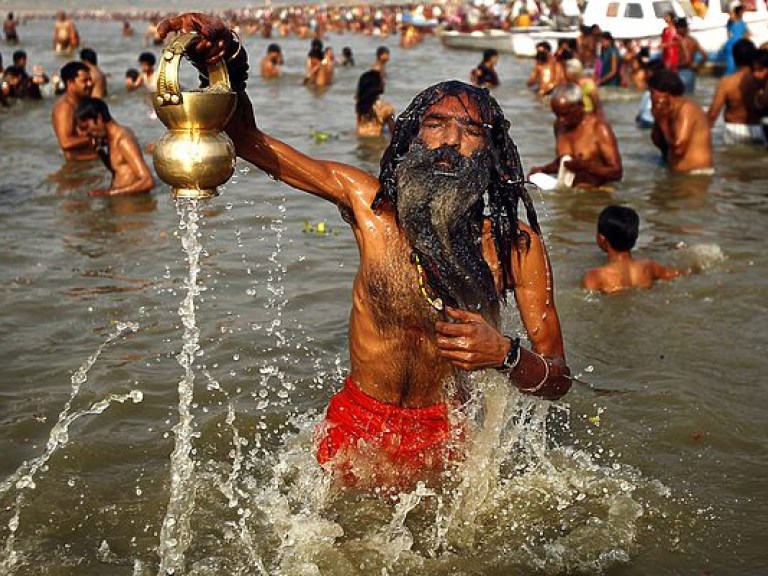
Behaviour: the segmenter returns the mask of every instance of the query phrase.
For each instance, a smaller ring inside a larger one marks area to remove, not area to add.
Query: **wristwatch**
[[[520,349],[520,338],[518,337],[512,338],[508,336],[506,337],[510,339],[511,346],[502,363],[497,369],[500,371],[509,371],[515,368],[519,362],[521,354]]]

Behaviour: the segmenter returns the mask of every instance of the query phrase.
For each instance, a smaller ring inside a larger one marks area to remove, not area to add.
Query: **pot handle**
[[[157,86],[156,105],[162,106],[182,104],[182,93],[179,78],[179,69],[182,58],[191,44],[199,38],[199,34],[195,32],[188,32],[176,36],[164,49],[157,77]],[[208,67],[210,86],[223,85],[227,90],[232,90],[227,69],[222,60]]]

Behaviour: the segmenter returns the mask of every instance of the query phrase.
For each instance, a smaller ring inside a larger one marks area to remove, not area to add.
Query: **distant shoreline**
[[[154,16],[164,16],[176,14],[183,12],[196,11],[213,14],[232,13],[246,15],[269,8],[274,10],[290,7],[334,8],[367,5],[374,7],[385,6],[395,6],[408,4],[407,0],[387,0],[375,2],[340,0],[329,0],[321,4],[316,2],[288,1],[277,0],[269,3],[247,4],[233,2],[231,6],[225,6],[217,5],[216,10],[211,10],[209,2],[198,5],[193,2],[185,2],[183,6],[173,7],[166,6],[146,7],[125,6],[120,8],[105,9],[95,6],[91,8],[82,8],[83,2],[79,2],[77,7],[64,5],[64,2],[57,3],[49,8],[19,8],[11,5],[7,6],[0,0],[0,16],[4,17],[4,13],[13,12],[17,19],[53,19],[58,11],[62,10],[75,19],[86,20],[102,20],[147,19]]]

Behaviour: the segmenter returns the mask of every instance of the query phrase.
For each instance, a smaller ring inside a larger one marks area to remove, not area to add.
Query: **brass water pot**
[[[231,140],[223,131],[236,106],[238,96],[232,91],[226,66],[221,62],[208,67],[210,86],[205,89],[182,92],[179,81],[179,68],[181,59],[190,45],[199,37],[195,32],[178,35],[165,47],[158,72],[157,91],[153,104],[158,117],[169,130],[156,144],[153,153],[154,166],[160,179],[171,186],[173,198],[208,198],[218,194],[216,187],[226,182],[233,175],[235,164],[235,149]]]

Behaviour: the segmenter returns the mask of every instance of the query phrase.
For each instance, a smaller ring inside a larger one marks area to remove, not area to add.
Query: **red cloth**
[[[452,437],[447,406],[443,403],[422,408],[405,408],[381,402],[365,394],[349,376],[342,390],[331,398],[324,423],[316,430],[317,458],[320,464],[343,474],[349,483],[366,475],[373,485],[380,481],[386,483],[388,478],[396,477],[402,479],[415,473],[442,468],[447,455],[446,443]]]
[[[674,26],[668,26],[662,31],[661,38],[663,48],[662,53],[662,59],[664,66],[668,69],[676,72],[678,67],[680,47],[678,43],[678,35]]]

